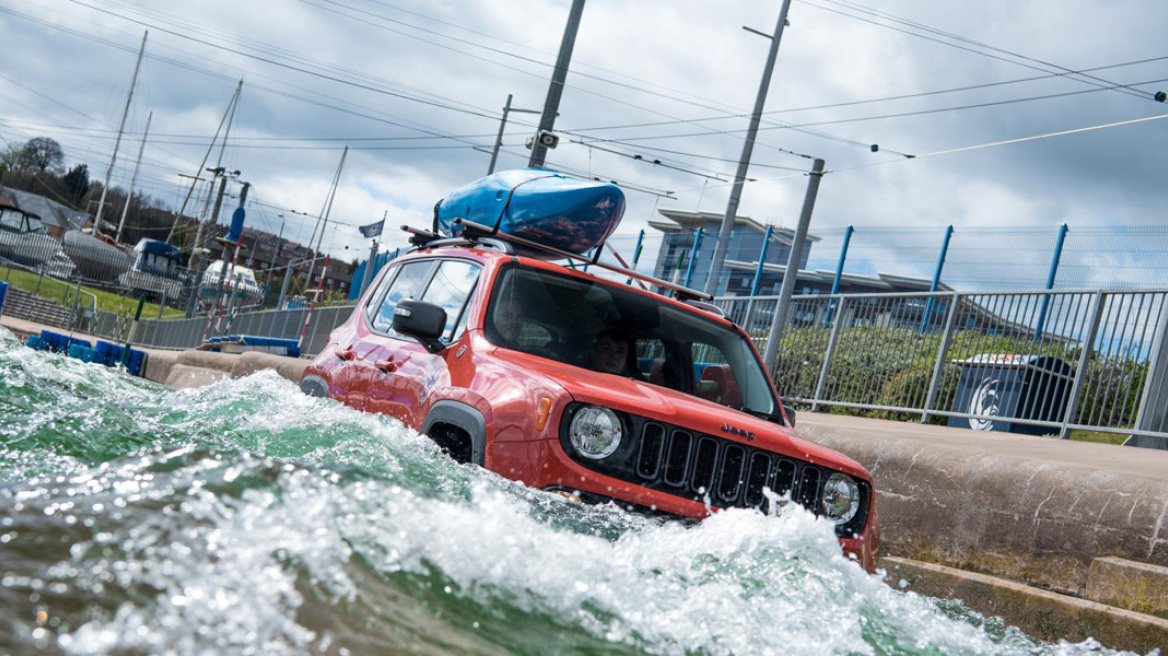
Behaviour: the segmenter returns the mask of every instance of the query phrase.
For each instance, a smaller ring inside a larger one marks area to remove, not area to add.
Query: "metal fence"
[[[332,330],[349,318],[354,306],[317,307],[313,312],[306,328],[304,324],[310,310],[304,309],[259,311],[239,314],[231,322],[229,329],[230,334],[260,335],[277,338],[298,339],[304,333],[301,349],[303,355],[314,356],[322,350]],[[166,349],[189,349],[198,347],[204,340],[209,320],[206,316],[189,319],[152,319],[140,321],[134,336],[134,342],[141,346]],[[119,340],[127,336],[130,322],[126,316],[107,312],[98,312],[91,325],[84,327],[89,334]]]
[[[1168,403],[1168,291],[1149,291],[1093,291],[823,295],[795,297],[778,346],[778,357],[772,374],[785,401],[819,410],[825,406],[877,417],[956,425],[982,430],[1003,429],[1067,436],[1072,430],[1168,437],[1164,405]],[[760,351],[766,350],[777,297],[723,297],[715,301],[752,336]]]

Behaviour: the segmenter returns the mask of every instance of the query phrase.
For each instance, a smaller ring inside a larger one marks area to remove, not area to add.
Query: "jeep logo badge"
[[[755,438],[755,434],[751,432],[731,426],[728,422],[721,426],[721,431],[731,434],[743,436],[749,441],[753,441]]]

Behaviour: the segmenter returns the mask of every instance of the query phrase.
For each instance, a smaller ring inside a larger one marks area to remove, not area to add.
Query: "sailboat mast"
[[[106,172],[101,196],[94,224],[94,233],[97,234],[100,230],[100,223],[104,208],[113,169],[115,165],[125,125],[131,105],[149,31],[145,31],[139,51],[126,103],[116,139],[110,164]]]
[[[152,120],[152,112],[150,112],[140,147],[137,160],[127,196],[120,219],[114,241],[120,243],[121,237],[128,211],[133,195],[142,159]]]
[[[347,156],[348,146],[345,146],[329,194],[326,198],[326,203],[322,213],[320,221],[318,221],[319,237],[315,228],[313,236],[317,239],[317,243],[309,268],[305,284],[306,291],[311,284],[316,262],[323,241],[324,233],[328,223],[331,210]],[[309,246],[311,247],[312,240],[310,239]],[[322,281],[325,274],[322,272]]]

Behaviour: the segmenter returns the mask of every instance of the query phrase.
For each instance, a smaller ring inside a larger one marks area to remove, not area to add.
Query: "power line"
[[[495,120],[497,117],[484,111],[466,109],[378,87],[358,81],[345,79],[276,60],[272,58],[251,53],[202,39],[146,21],[119,14],[113,11],[87,4],[79,0],[67,0],[68,2],[111,16],[212,48],[311,76],[379,94],[468,115]]]
[[[1039,63],[1046,66],[1063,70],[1066,76],[1074,72],[1070,69],[979,42],[889,14],[869,9],[855,3],[846,3],[835,0],[823,0],[832,4],[890,20],[948,38],[957,40],[1025,60]],[[1031,69],[1046,72],[1051,71],[1039,67],[934,38],[904,29],[867,19],[842,11],[823,6],[809,0],[802,0],[802,4],[913,36],[972,53]],[[1091,76],[1085,76],[1101,82],[1071,77],[1067,78],[1073,80],[1146,99],[1153,100],[1149,95],[1133,90],[1131,85],[1119,85]]]
[[[992,101],[955,106],[886,114],[800,123],[790,127],[805,127],[840,124],[892,118],[897,118],[1006,105],[1042,100],[1075,96],[1110,90],[1110,87],[1101,87],[1068,92],[1049,94],[1006,100]],[[626,143],[653,140],[709,136],[704,132],[690,132],[638,137],[629,137],[614,141],[618,143]],[[1168,77],[1137,83],[1138,84],[1148,84],[1168,82]],[[759,129],[764,130],[784,129],[784,126],[767,126]],[[734,130],[739,133],[746,130]]]
[[[1047,73],[1047,74],[994,82],[962,86],[908,94],[904,94],[868,99],[779,109],[767,111],[763,115],[776,115],[826,109],[830,109],[910,99],[997,87],[1050,79],[1066,76],[1062,73]],[[627,129],[673,125],[684,122],[691,123],[716,121],[748,117],[749,113],[692,119],[685,121],[666,121],[573,128],[574,133],[606,130]],[[1083,73],[1125,67],[1168,60],[1168,55],[1082,69],[1074,72]]]

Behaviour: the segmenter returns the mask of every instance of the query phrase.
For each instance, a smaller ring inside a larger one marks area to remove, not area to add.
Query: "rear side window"
[[[444,308],[446,312],[446,322],[443,339],[449,343],[460,337],[461,328],[465,327],[465,320],[460,321],[464,313],[467,300],[475,288],[480,271],[478,266],[469,262],[457,260],[447,260],[441,262],[421,300]]]
[[[372,320],[373,328],[381,332],[387,332],[391,331],[395,307],[403,300],[418,300],[434,266],[434,260],[427,260],[404,263],[391,283]]]

